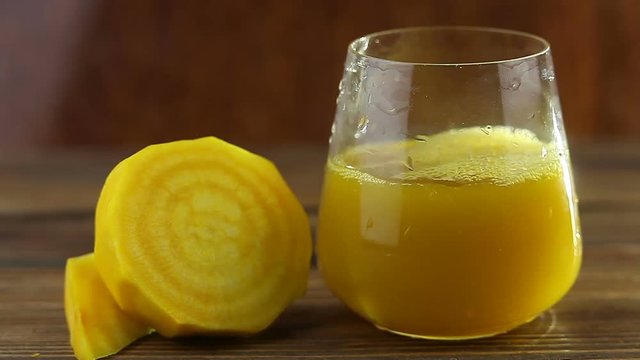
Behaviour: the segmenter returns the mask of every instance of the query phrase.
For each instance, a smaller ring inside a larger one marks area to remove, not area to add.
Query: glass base
[[[381,330],[395,334],[416,339],[434,340],[451,341],[457,341],[477,339],[487,338],[495,336],[509,332],[531,322],[539,316],[535,316],[530,319],[518,325],[503,330],[481,334],[460,336],[438,336],[424,335],[408,333],[403,332],[394,330],[375,324],[374,323],[375,327]]]

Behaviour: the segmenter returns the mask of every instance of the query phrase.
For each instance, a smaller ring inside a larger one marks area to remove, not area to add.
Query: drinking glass
[[[348,307],[383,330],[414,337],[440,339],[469,339],[502,333],[530,321],[561,299],[575,282],[581,263],[581,241],[576,199],[549,44],[540,37],[514,31],[486,28],[458,27],[426,27],[384,31],[359,38],[349,45],[343,78],[340,84],[321,201],[317,239],[318,264],[328,286]]]

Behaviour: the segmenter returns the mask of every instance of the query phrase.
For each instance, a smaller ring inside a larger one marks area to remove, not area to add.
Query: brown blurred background
[[[335,0],[172,1],[90,0],[0,0],[0,145],[18,147],[72,145],[134,145],[212,134],[242,144],[326,142],[333,117],[337,88],[348,43],[360,35],[389,28],[420,25],[477,25],[510,28],[539,34],[551,41],[569,138],[640,138],[640,0],[546,0],[542,1],[494,0],[417,1]]]

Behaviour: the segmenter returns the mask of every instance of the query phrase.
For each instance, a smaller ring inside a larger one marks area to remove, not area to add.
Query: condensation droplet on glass
[[[513,91],[518,90],[521,85],[521,83],[520,79],[516,78],[514,78],[511,83],[509,87],[509,89]]]
[[[541,75],[542,79],[549,81],[553,81],[555,79],[555,75],[553,69],[544,69],[541,71]]]
[[[530,119],[528,120],[530,120],[534,119],[536,115],[535,113],[531,113],[528,118]]]
[[[545,158],[547,157],[548,152],[546,147],[543,147],[541,153],[542,153],[542,157]]]
[[[372,103],[372,94],[369,94],[367,98],[367,103],[370,104]]]
[[[428,136],[424,135],[416,135],[415,138],[415,140],[425,142],[428,140]]]
[[[410,106],[406,106],[398,107],[392,105],[388,105],[382,104],[379,102],[374,102],[374,105],[381,111],[388,115],[397,115],[406,111],[410,108]]]
[[[356,133],[354,135],[355,138],[358,139],[364,135],[367,131],[369,123],[369,121],[367,117],[361,117],[358,121],[356,129]]]
[[[366,131],[366,130],[368,123],[368,118],[366,117],[361,117],[358,122],[357,127],[357,131],[361,132]]]
[[[406,238],[408,236],[409,232],[411,229],[411,225],[410,225],[404,230],[403,235],[403,237]]]
[[[481,131],[487,135],[491,135],[492,131],[493,130],[491,125],[487,125],[483,127],[482,126]]]
[[[344,102],[341,106],[341,110],[344,111],[346,111],[346,105]]]
[[[408,155],[406,158],[404,163],[402,164],[410,171],[414,171],[414,164],[413,159],[412,157]]]

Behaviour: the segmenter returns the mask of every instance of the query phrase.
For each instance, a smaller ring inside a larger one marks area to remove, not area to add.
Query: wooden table
[[[257,336],[246,338],[196,338],[169,340],[153,335],[139,341],[115,357],[119,359],[262,359],[291,358],[335,359],[344,358],[373,359],[417,359],[434,358],[455,359],[496,358],[555,359],[640,358],[640,143],[576,144],[573,153],[585,244],[583,268],[579,279],[569,294],[551,310],[535,321],[507,334],[487,339],[461,342],[420,341],[381,332],[351,313],[328,292],[317,273],[312,273],[308,295],[291,306],[272,327]],[[102,182],[108,171],[125,152],[75,149],[77,150],[24,153],[0,152],[0,359],[72,359],[63,312],[63,266],[66,258],[92,250],[93,208]],[[325,148],[299,146],[261,151],[276,162],[310,214],[313,224],[315,220]]]

